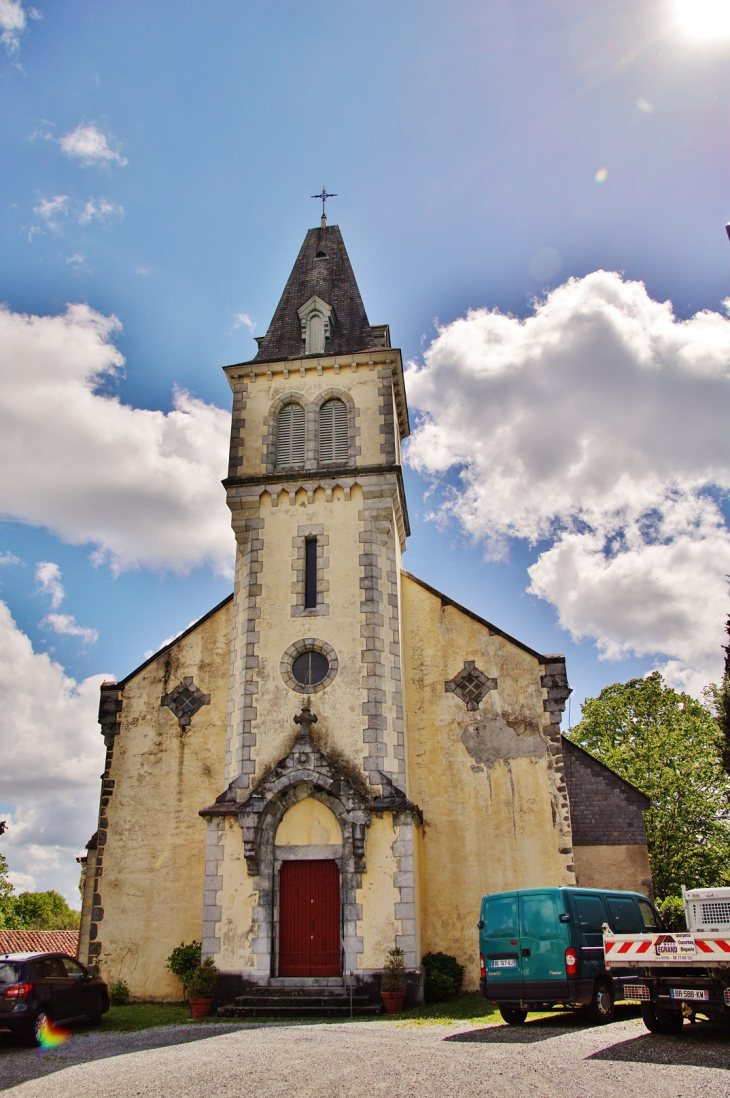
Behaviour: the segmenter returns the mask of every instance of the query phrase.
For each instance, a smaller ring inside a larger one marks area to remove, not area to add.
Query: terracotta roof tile
[[[12,930],[0,929],[0,953],[62,952],[75,957],[78,951],[79,932],[74,930]]]

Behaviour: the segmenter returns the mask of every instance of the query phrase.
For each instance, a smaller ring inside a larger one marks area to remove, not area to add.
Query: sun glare
[[[711,40],[730,38],[730,0],[675,0],[675,5],[679,26],[686,33],[696,38]]]

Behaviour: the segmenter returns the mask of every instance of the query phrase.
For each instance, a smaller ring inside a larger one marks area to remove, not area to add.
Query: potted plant
[[[183,991],[183,997],[187,997],[189,983],[192,976],[201,963],[201,943],[196,941],[187,944],[183,943],[174,949],[167,959],[166,968],[180,979]]]
[[[407,983],[404,962],[404,951],[397,947],[389,952],[381,980],[381,996],[386,1012],[390,1014],[399,1013],[403,1006],[407,988]]]
[[[201,963],[191,975],[188,985],[188,992],[192,1015],[192,1019],[200,1019],[210,1014],[217,985],[218,971],[210,957]]]

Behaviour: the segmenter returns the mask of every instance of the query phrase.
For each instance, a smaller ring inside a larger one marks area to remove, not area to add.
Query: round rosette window
[[[280,669],[285,682],[292,689],[300,693],[311,694],[325,689],[334,679],[338,670],[338,660],[334,649],[325,641],[314,638],[306,638],[296,642],[287,649],[282,658]]]

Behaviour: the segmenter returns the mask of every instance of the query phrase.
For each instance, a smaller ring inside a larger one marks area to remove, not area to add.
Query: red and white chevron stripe
[[[662,951],[658,956],[655,949],[655,936],[604,935],[604,952],[607,963],[625,962],[638,958],[655,963],[664,963],[677,964],[687,960],[712,959],[722,959],[730,964],[730,937],[706,936],[694,936],[694,954],[686,952],[673,954]]]
[[[633,957],[637,957],[649,953],[652,958],[654,957],[653,941],[651,937],[641,936],[634,937],[623,936],[609,940],[604,937],[604,952],[607,959],[611,955],[611,961],[620,955],[623,960]]]
[[[730,938],[726,937],[720,938],[708,938],[695,936],[695,943],[697,954],[711,954],[724,957],[730,953]]]

